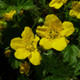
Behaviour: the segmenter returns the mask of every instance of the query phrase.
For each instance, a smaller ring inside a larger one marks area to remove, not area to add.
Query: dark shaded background
[[[9,63],[8,62],[8,58],[5,57],[4,53],[4,49],[0,43],[0,80],[17,80],[17,71],[12,69]]]

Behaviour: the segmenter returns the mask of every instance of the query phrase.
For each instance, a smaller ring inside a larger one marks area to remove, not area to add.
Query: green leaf
[[[13,67],[13,69],[18,69],[20,64],[22,63],[18,60],[14,59],[13,59],[11,63],[11,67]]]
[[[75,55],[78,56],[78,54],[80,51],[80,49],[75,45],[70,46],[72,47],[72,51],[73,50]]]
[[[56,78],[62,78],[60,79],[65,78],[71,76],[73,76],[74,69],[71,67],[73,66],[71,66],[66,63],[67,64],[63,63],[62,58],[62,54],[59,54],[59,52],[54,53],[53,50],[50,50],[46,51],[44,54],[43,52],[42,59],[42,64],[39,66],[41,66],[40,69],[35,70],[38,71],[40,70],[40,72],[42,67],[43,69],[42,68],[43,72],[43,76],[44,78],[50,76],[54,77],[53,78],[48,80],[52,80]]]
[[[10,66],[14,69],[18,69],[20,64],[23,63],[21,61],[16,59],[14,56],[15,55],[11,53],[9,57],[8,62],[12,65]]]
[[[30,80],[28,77],[23,74],[18,74],[17,80]]]
[[[34,7],[33,0],[28,0],[24,1],[26,0],[20,0],[22,1],[18,2],[17,6],[17,10],[22,10],[20,9],[27,10],[35,8]]]
[[[45,80],[67,80],[67,78],[54,78],[53,76],[49,76],[44,79]]]
[[[80,50],[74,45],[70,46],[68,45],[64,50],[62,53],[63,55],[64,60],[62,61],[67,62],[69,62],[70,65],[73,65],[77,63],[77,58],[79,54]]]
[[[74,73],[75,77],[76,76],[80,75],[80,61],[76,66]]]
[[[6,4],[2,1],[0,1],[0,10],[6,8]]]

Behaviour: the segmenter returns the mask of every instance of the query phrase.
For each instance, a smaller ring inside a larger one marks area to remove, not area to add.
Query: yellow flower
[[[6,57],[9,57],[11,52],[11,50],[6,50],[4,53]]]
[[[72,23],[67,21],[64,21],[63,23],[59,20],[57,16],[53,14],[49,14],[51,15],[47,15],[45,19],[44,25],[42,27],[40,26],[37,27],[36,32],[38,35],[42,37],[42,38],[39,43],[39,45],[45,49],[49,49],[53,48],[59,51],[61,51],[66,47],[68,42],[70,42],[65,38],[71,35],[74,31],[75,30]]]
[[[69,0],[52,0],[49,4],[50,7],[55,7],[53,8],[59,9],[62,5],[68,1]]]
[[[29,66],[28,62],[24,61],[26,62],[20,64],[20,73],[23,74],[27,75],[28,74],[30,70],[30,66]]]
[[[72,8],[69,13],[69,15],[73,17],[78,17],[76,18],[80,19],[80,0],[79,2],[77,1],[73,1],[72,4],[71,8]]]
[[[15,51],[16,49],[16,52],[14,54],[17,59],[26,59],[28,56],[29,61],[34,65],[39,65],[41,60],[41,56],[37,48],[37,42],[39,41],[39,37],[37,36],[34,37],[34,35],[31,29],[32,28],[26,27],[25,28],[21,35],[22,38],[18,37],[12,39],[10,45]]]
[[[8,13],[3,14],[4,20],[8,20],[6,21],[12,20],[13,16],[16,12],[16,10],[12,10]]]

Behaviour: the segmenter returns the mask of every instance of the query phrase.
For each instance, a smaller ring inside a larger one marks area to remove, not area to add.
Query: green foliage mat
[[[3,25],[2,23],[3,28],[1,29],[0,30],[0,60],[3,60],[2,58],[4,57],[6,59],[4,52],[7,50],[11,50],[9,57],[7,58],[7,62],[15,71],[16,69],[17,76],[17,80],[78,80],[77,77],[78,76],[80,76],[80,19],[78,19],[74,17],[69,16],[69,12],[71,8],[72,2],[74,0],[69,0],[59,9],[51,8],[50,9],[49,4],[51,0],[0,0],[0,21],[3,20],[3,14],[6,13],[7,13],[12,10],[16,10],[17,11],[15,15],[14,15],[12,20],[8,21],[4,21]],[[29,26],[36,35],[36,30],[37,26],[41,25],[42,26],[44,24],[45,18],[48,14],[53,14],[57,15],[59,19],[63,22],[64,21],[69,21],[73,23],[75,28],[75,32],[70,36],[68,38],[70,42],[69,43],[66,48],[62,51],[60,51],[60,52],[53,49],[45,50],[39,47],[39,43],[38,46],[38,48],[40,51],[42,57],[41,64],[37,66],[32,65],[29,61],[28,59],[23,60],[19,60],[14,57],[14,52],[16,52],[12,49],[11,49],[10,44],[11,39],[16,37],[20,37],[22,32],[23,31],[25,26]],[[24,62],[25,60],[29,62],[30,66],[30,70],[28,74],[27,75],[23,74],[20,74],[19,70],[20,66],[20,64]],[[0,73],[0,80],[2,80],[2,77]],[[23,10],[23,13],[20,15],[21,10]],[[6,66],[5,64],[5,68],[8,69]],[[5,62],[3,61],[3,62],[4,64]],[[2,64],[2,61],[0,61],[1,62]]]

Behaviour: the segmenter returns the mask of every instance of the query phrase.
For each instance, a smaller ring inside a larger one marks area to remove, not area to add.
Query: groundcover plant
[[[6,75],[8,72],[10,76],[11,76],[10,71],[9,73],[8,71],[10,70],[5,63],[6,63],[12,68],[14,72],[13,76],[16,74],[16,80],[79,80],[78,77],[80,74],[80,1],[78,0],[0,0],[0,67],[1,65],[0,71],[1,69],[0,76],[0,80],[7,79],[6,76],[4,75],[5,70],[7,70],[7,71]],[[12,77],[10,78],[12,79],[8,79],[9,80],[13,80]],[[5,60],[2,59],[4,58]]]

